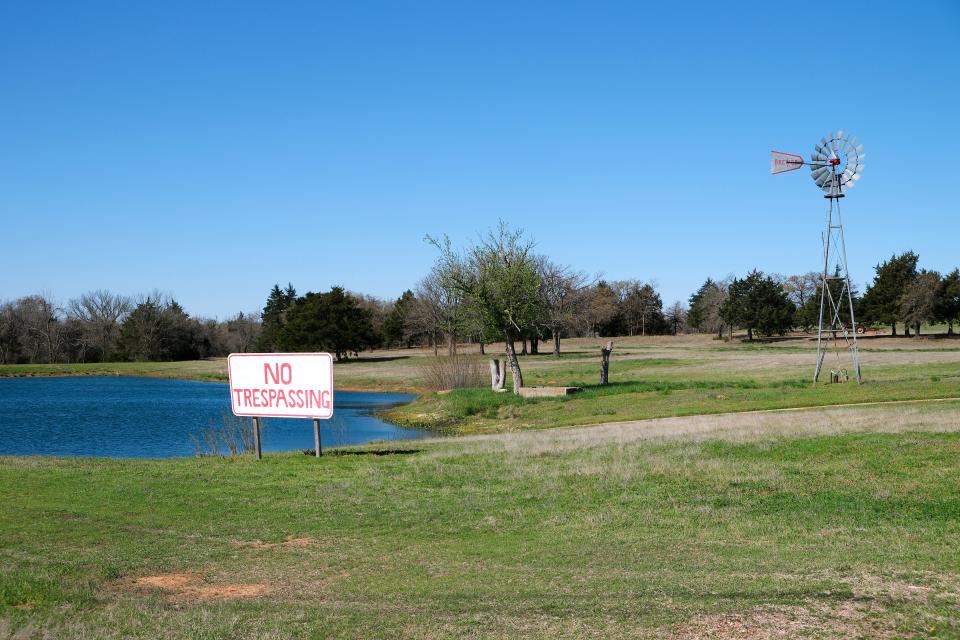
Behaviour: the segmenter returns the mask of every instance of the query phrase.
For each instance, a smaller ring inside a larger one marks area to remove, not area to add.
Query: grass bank
[[[554,398],[524,399],[508,393],[496,394],[484,389],[465,389],[443,394],[431,393],[421,395],[416,401],[384,412],[384,418],[399,424],[461,434],[545,428],[664,417],[903,400],[950,398],[960,397],[960,366],[953,363],[913,365],[891,365],[871,368],[866,382],[860,386],[854,383],[812,386],[809,377],[796,377],[769,370],[758,370],[749,375],[691,367],[657,371],[658,365],[637,366],[628,362],[626,366],[616,368],[607,387],[591,384],[593,377],[588,365],[558,367],[530,373],[531,384],[554,384],[584,387],[582,392],[569,396]]]
[[[602,428],[548,431],[402,445],[402,451],[351,450],[317,460],[301,455],[269,455],[260,463],[243,459],[119,460],[0,458],[0,636],[76,638],[182,638],[681,637],[767,637],[786,628],[793,637],[815,632],[821,637],[960,637],[960,484],[960,403],[943,403],[902,412],[879,408],[812,413],[790,429],[823,423],[812,438],[777,431],[779,416],[753,417],[756,433],[701,433],[697,438],[658,436]]]

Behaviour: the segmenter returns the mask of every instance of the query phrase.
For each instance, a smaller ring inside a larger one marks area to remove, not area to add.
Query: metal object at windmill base
[[[860,178],[864,160],[863,147],[856,139],[840,130],[825,137],[816,144],[808,162],[796,155],[777,151],[771,151],[771,173],[776,174],[798,169],[805,165],[810,166],[812,178],[828,201],[825,230],[822,235],[823,249],[823,267],[820,285],[820,299],[817,342],[817,358],[813,378],[814,385],[818,382],[827,351],[832,349],[837,359],[837,369],[831,371],[831,382],[842,382],[850,378],[841,358],[841,344],[848,353],[856,381],[862,384],[862,378],[857,341],[857,332],[853,304],[853,294],[848,269],[843,225],[839,205],[846,192],[853,187]]]

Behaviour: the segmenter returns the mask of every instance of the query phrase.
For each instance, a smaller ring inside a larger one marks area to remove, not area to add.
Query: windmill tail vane
[[[847,263],[845,239],[839,201],[859,181],[864,165],[863,145],[854,137],[839,130],[823,137],[815,145],[809,160],[804,160],[803,156],[780,151],[771,151],[771,174],[779,174],[809,166],[814,183],[821,189],[829,203],[826,220],[826,228],[822,235],[823,248],[820,290],[820,308],[817,338],[817,358],[812,381],[817,384],[830,344],[836,357],[837,369],[831,371],[831,382],[842,382],[848,378],[848,371],[843,368],[842,350],[847,351],[856,381],[862,384],[862,378],[857,341],[857,328],[854,314],[853,293]]]

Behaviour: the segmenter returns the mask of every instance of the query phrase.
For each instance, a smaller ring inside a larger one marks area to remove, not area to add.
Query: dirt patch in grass
[[[272,591],[268,585],[260,583],[232,583],[216,585],[197,584],[201,581],[200,576],[190,573],[173,573],[139,577],[133,581],[133,586],[140,589],[157,590],[167,593],[171,599],[182,601],[197,600],[202,601],[256,598],[264,595]]]
[[[195,574],[187,573],[174,573],[170,574],[165,574],[149,576],[145,576],[135,579],[133,584],[137,587],[162,590],[167,591],[174,591],[187,588],[199,579]]]

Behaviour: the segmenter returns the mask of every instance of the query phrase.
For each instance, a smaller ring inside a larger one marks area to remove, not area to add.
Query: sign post
[[[254,451],[257,461],[262,458],[260,431],[260,419],[264,417],[313,418],[316,456],[320,457],[322,453],[320,437],[320,420],[332,418],[333,412],[333,357],[327,353],[287,353],[255,354],[239,353],[228,355],[228,372],[230,384],[231,407],[235,416],[252,416],[254,425]]]
[[[259,461],[262,457],[262,452],[260,440],[260,417],[252,417],[253,427],[253,437],[255,458]]]

